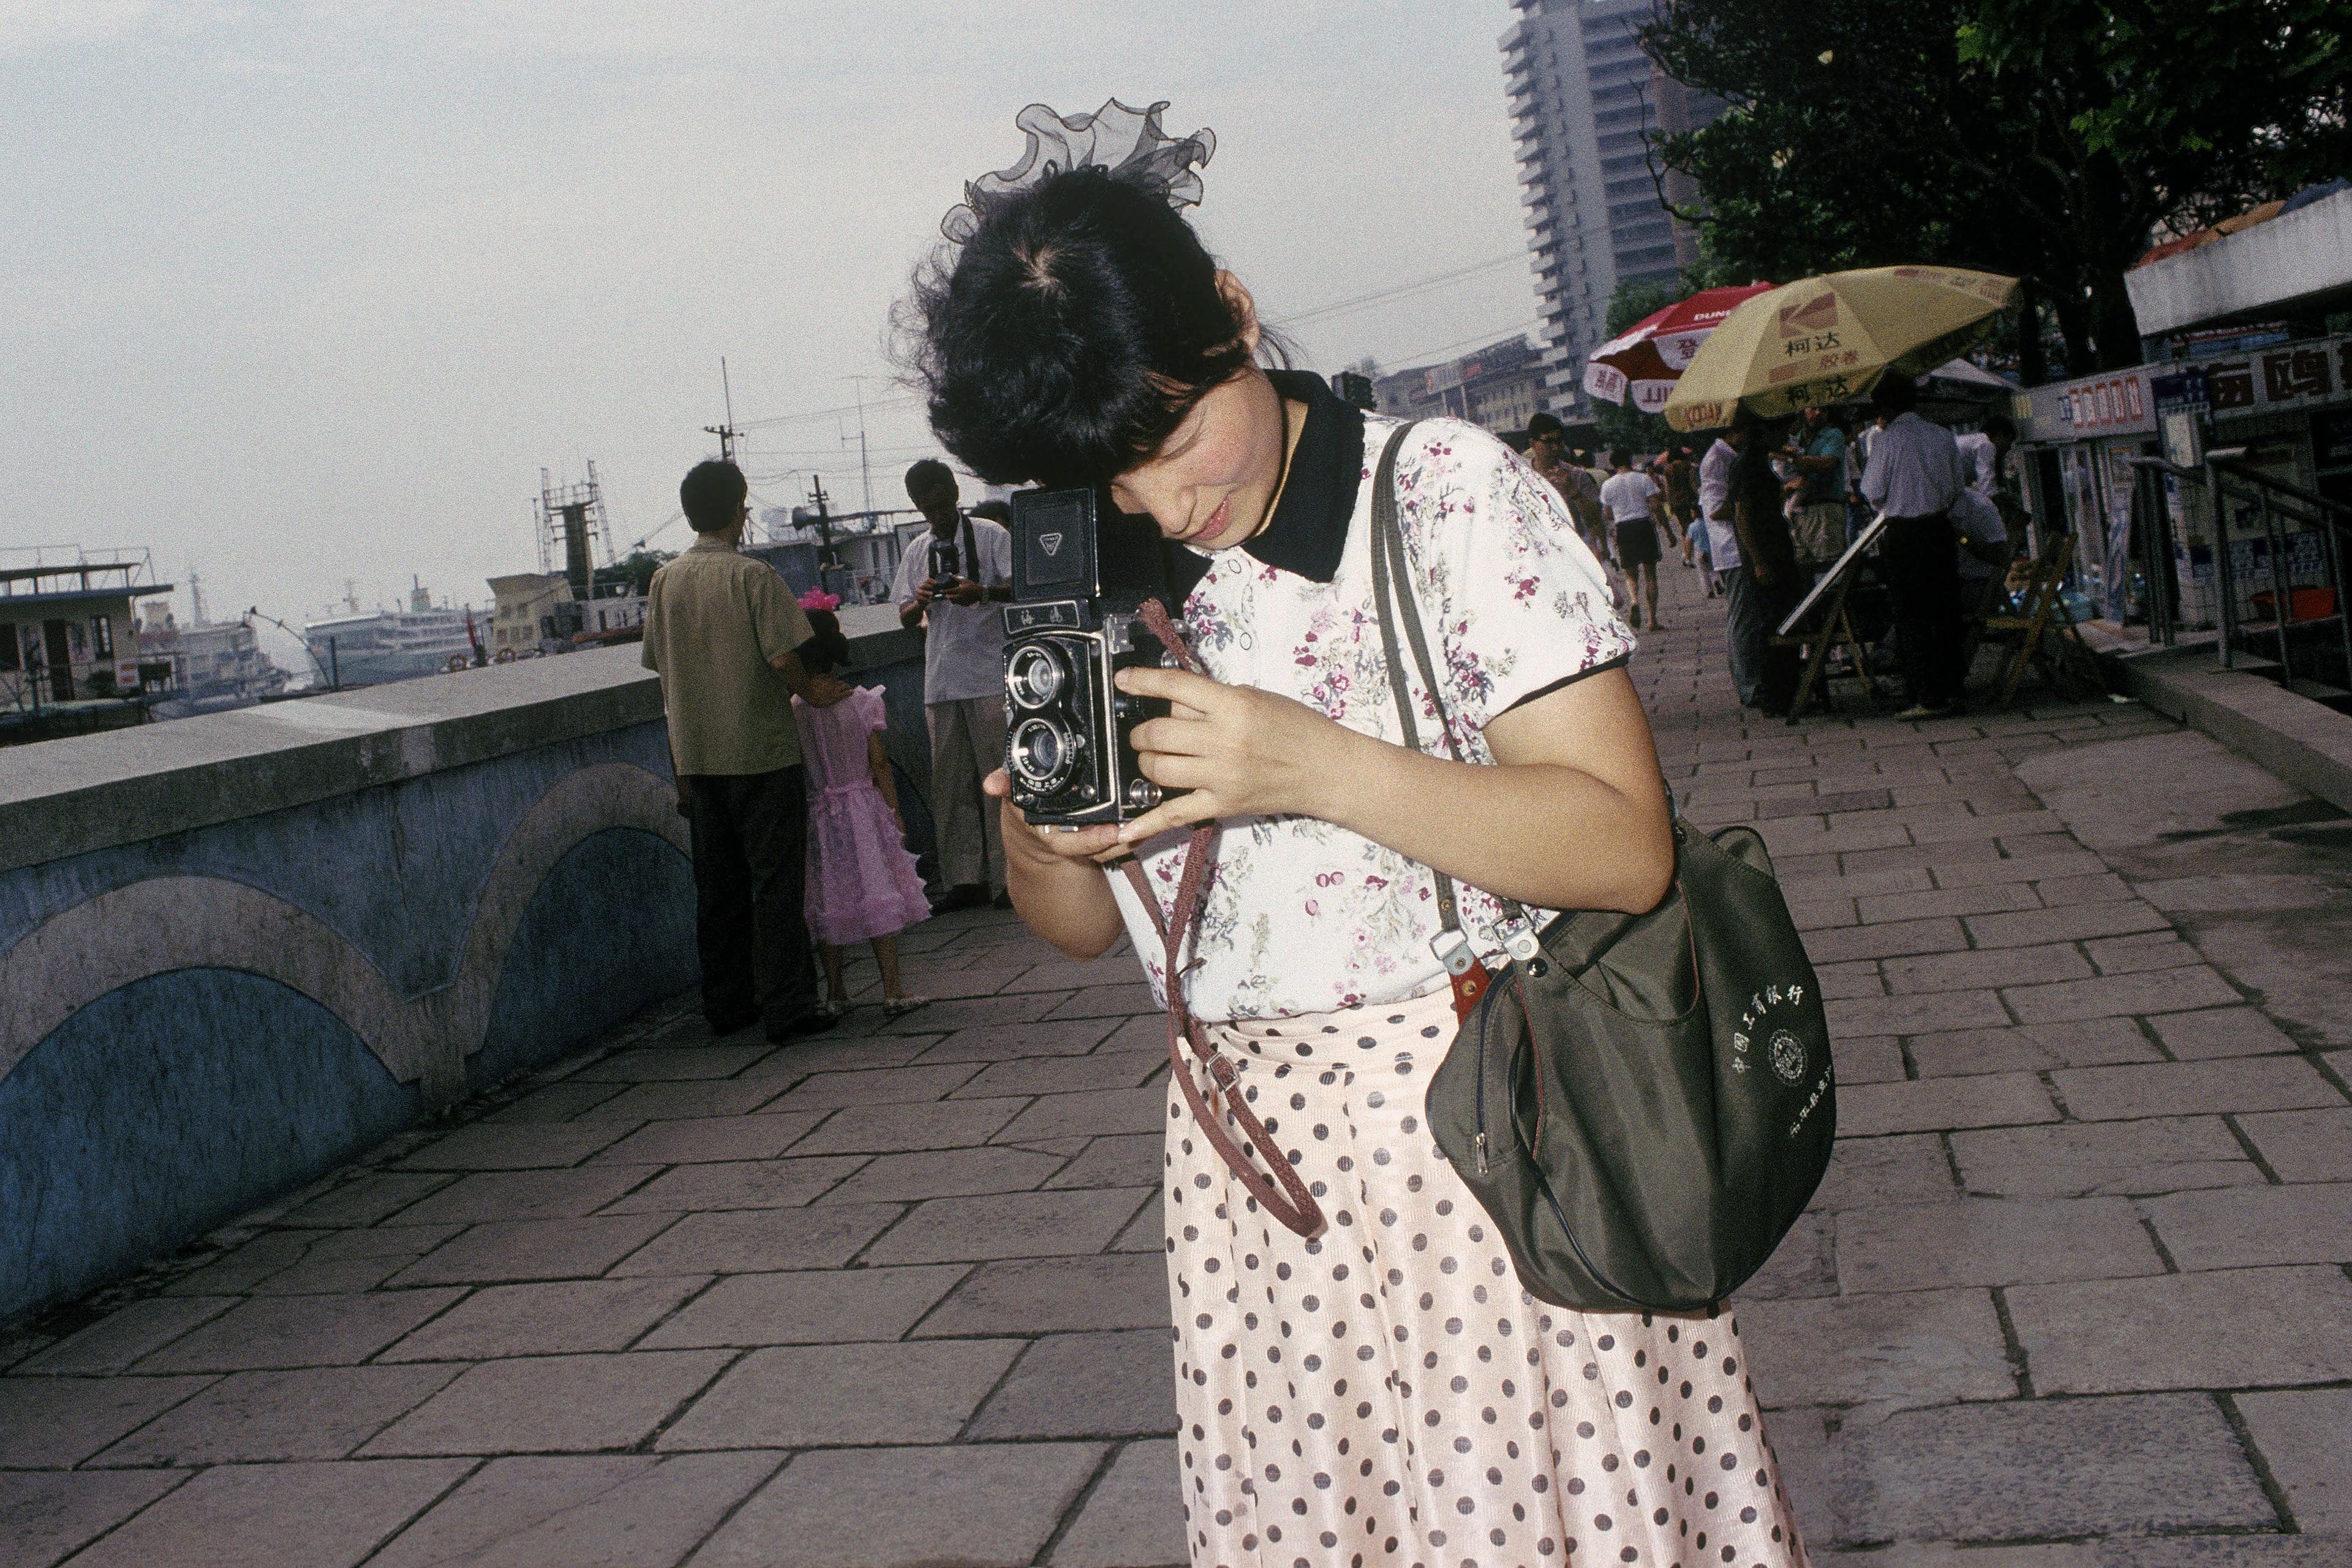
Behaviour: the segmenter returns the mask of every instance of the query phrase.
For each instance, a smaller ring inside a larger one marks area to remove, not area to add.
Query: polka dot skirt
[[[1357,1563],[1475,1568],[1622,1563],[1656,1568],[1801,1568],[1806,1560],[1747,1374],[1745,1350],[1730,1314],[1587,1314],[1538,1301],[1522,1289],[1489,1220],[1436,1149],[1422,1111],[1428,1077],[1454,1034],[1450,997],[1442,992],[1399,1005],[1210,1028],[1255,1110],[1318,1196],[1329,1227],[1311,1243],[1275,1223],[1224,1168],[1171,1085],[1166,1192],[1183,1500],[1194,1568],[1328,1568]]]

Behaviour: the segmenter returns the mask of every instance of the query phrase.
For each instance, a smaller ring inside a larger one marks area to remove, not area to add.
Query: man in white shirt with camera
[[[908,468],[905,482],[910,499],[930,524],[930,531],[910,542],[900,562],[894,594],[904,626],[926,628],[926,703],[932,763],[931,805],[941,879],[950,890],[940,909],[967,908],[991,901],[1009,908],[998,812],[982,795],[981,780],[1003,764],[1005,747],[1003,604],[1012,599],[1011,534],[997,521],[973,518],[960,507],[956,478],[944,463],[926,458]]]

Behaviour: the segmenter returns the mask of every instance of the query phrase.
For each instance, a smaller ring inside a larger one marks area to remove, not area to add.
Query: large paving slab
[[[0,1332],[0,1568],[86,1564],[540,1568],[987,1563],[1165,1568],[1182,1562],[1160,1203],[1165,1024],[1146,1013],[1130,952],[1072,963],[985,910],[943,916],[905,933],[908,984],[941,1001],[898,1021],[862,1005],[835,1034],[776,1049],[748,1035],[713,1041],[683,997],[236,1222],[136,1279]],[[1771,1434],[1818,1563],[1853,1568],[2338,1568],[2351,1559],[2352,1292],[2352,853],[2294,791],[2137,705],[2043,700],[1919,726],[1843,706],[1790,727],[1739,711],[1724,672],[1719,612],[1670,571],[1672,633],[1648,640],[1633,667],[1673,789],[1695,823],[1757,822],[1768,833],[1836,1021],[1842,1139],[1811,1210],[1737,1303]],[[870,1005],[878,976],[855,958],[852,995]]]

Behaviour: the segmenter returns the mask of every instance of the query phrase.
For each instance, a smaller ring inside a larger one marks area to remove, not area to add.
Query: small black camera
[[[957,538],[941,539],[935,536],[929,542],[929,569],[928,576],[934,581],[948,582],[968,575],[963,569],[962,554]]]
[[[1019,491],[1011,498],[1013,602],[1003,611],[1006,630],[1007,768],[1013,799],[1030,824],[1079,826],[1126,822],[1157,806],[1164,792],[1141,773],[1131,737],[1135,725],[1170,711],[1168,702],[1120,694],[1112,679],[1123,668],[1162,665],[1167,651],[1135,616],[1144,599],[1167,597],[1162,539],[1150,519],[1121,513],[1101,488]]]

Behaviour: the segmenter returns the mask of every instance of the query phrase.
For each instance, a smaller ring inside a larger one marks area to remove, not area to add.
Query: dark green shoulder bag
[[[1539,1299],[1587,1310],[1694,1310],[1721,1300],[1754,1275],[1795,1223],[1825,1172],[1835,1130],[1835,1092],[1828,1035],[1816,978],[1757,833],[1736,826],[1708,837],[1675,820],[1675,880],[1664,901],[1646,914],[1570,910],[1535,933],[1520,906],[1504,901],[1513,928],[1508,965],[1486,986],[1459,979],[1477,963],[1461,931],[1451,879],[1433,869],[1444,931],[1436,944],[1462,994],[1479,992],[1427,1093],[1426,1114],[1441,1150],[1496,1223],[1527,1289]],[[1373,576],[1383,640],[1406,745],[1419,749],[1416,711],[1395,633],[1399,621],[1444,735],[1444,701],[1426,647],[1396,510],[1392,478],[1405,426],[1391,437],[1379,464],[1373,510]]]

